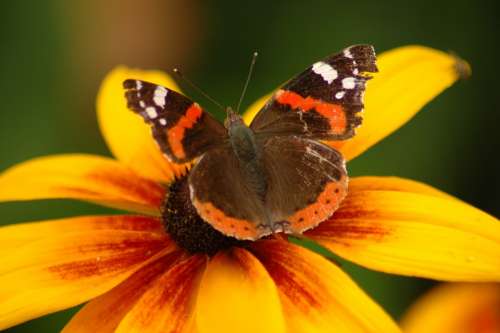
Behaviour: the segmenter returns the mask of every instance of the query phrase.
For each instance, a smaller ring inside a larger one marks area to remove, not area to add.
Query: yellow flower
[[[402,326],[407,333],[445,333],[449,332],[458,333],[496,333],[500,332],[500,285],[496,284],[456,283],[457,284],[444,284],[433,289],[416,302],[405,315],[402,321]]]
[[[0,330],[27,320],[89,301],[67,325],[64,332],[379,332],[398,332],[400,328],[342,270],[320,255],[278,237],[221,249],[215,255],[189,254],[174,242],[162,225],[161,210],[168,186],[177,177],[185,173],[186,167],[168,163],[152,140],[149,129],[142,120],[127,109],[121,83],[128,78],[136,78],[178,89],[164,73],[136,71],[120,67],[110,73],[103,82],[98,98],[98,117],[102,132],[116,160],[80,154],[44,157],[17,165],[0,175],[0,201],[13,201],[58,198],[78,199],[135,212],[135,215],[89,216],[8,226],[0,229]],[[445,280],[480,281],[500,281],[500,225],[497,219],[429,186],[414,181],[391,177],[362,177],[351,179],[348,195],[335,215],[305,235],[349,260],[380,271]],[[467,69],[466,64],[456,58],[429,48],[409,46],[381,54],[378,62],[380,73],[370,84],[367,92],[364,124],[353,139],[337,146],[347,159],[352,159],[406,122],[426,103],[458,79]],[[248,119],[263,102],[259,101],[247,113]]]

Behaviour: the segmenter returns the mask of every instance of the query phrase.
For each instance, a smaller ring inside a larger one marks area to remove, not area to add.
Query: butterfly
[[[168,88],[139,80],[129,79],[124,82],[125,94],[129,108],[144,118],[145,122],[151,126],[153,137],[168,160],[174,163],[194,162],[188,179],[191,202],[202,219],[224,234],[238,239],[255,240],[270,234],[279,232],[298,234],[316,226],[331,216],[347,194],[348,178],[344,159],[338,151],[323,142],[345,140],[354,136],[356,127],[360,125],[366,83],[377,70],[375,50],[369,45],[355,45],[315,63],[279,88],[247,127],[241,116],[228,107],[225,123],[220,122],[187,97]]]

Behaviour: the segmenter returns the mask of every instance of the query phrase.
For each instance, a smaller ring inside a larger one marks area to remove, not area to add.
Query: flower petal
[[[252,104],[251,104],[249,108],[244,112],[243,117],[244,120],[247,125],[250,125],[251,122],[256,115],[270,98],[271,98],[273,94],[271,93],[260,98]]]
[[[144,293],[152,287],[156,280],[170,268],[181,255],[177,250],[169,253],[146,265],[140,269],[122,283],[103,295],[87,303],[71,320],[64,328],[63,333],[86,333],[90,332],[109,333],[114,333],[119,324]]]
[[[160,206],[165,194],[164,187],[155,182],[142,178],[128,168],[118,162],[111,159],[96,156],[75,154],[76,155],[62,155],[37,158],[17,165],[0,174],[0,201],[14,201],[63,198],[85,200],[113,207],[159,215]]]
[[[120,333],[146,332],[151,333],[174,333],[191,332],[193,327],[193,309],[198,282],[206,262],[206,257],[201,255],[195,255],[177,263],[153,283],[122,321],[115,332]]]
[[[500,284],[446,284],[433,289],[415,303],[405,315],[402,321],[402,325],[406,333],[435,333],[450,332],[473,333],[489,333],[500,332]]]
[[[352,139],[332,144],[338,148],[347,160],[351,160],[396,130],[408,121],[429,102],[460,78],[469,74],[470,69],[467,63],[453,55],[422,46],[406,46],[382,53],[378,58],[377,64],[380,72],[368,84],[365,100],[365,110],[363,116],[363,124],[356,130],[356,134]]]
[[[123,217],[123,224],[118,223],[118,217],[90,217],[68,220],[75,223],[75,227],[83,226],[81,230],[67,231],[67,222],[62,220],[57,223],[65,224],[59,231],[38,239],[33,238],[22,246],[13,242],[14,247],[2,248],[0,259],[0,330],[30,319],[80,304],[107,291],[125,279],[157,253],[172,251],[175,247],[164,233],[151,230],[151,225],[157,222],[156,220],[143,224],[144,228],[129,228],[123,225],[133,222],[127,217]],[[49,221],[46,226],[34,227],[32,232],[55,230],[59,228],[49,225],[57,222]],[[21,229],[29,234],[30,229],[20,225]],[[8,231],[13,231],[15,227],[7,227]],[[105,229],[98,224],[106,224]],[[13,235],[20,234],[14,231]]]
[[[225,252],[220,252],[210,262],[201,282],[196,309],[196,324],[200,333],[229,333],[233,332],[248,333],[258,332],[263,333],[274,333],[285,332],[285,324],[277,291],[274,283],[262,265],[252,254],[241,248],[234,248]]]
[[[158,71],[149,71],[135,70],[124,67],[118,67],[109,73],[102,82],[97,99],[97,111],[100,127],[106,142],[111,151],[116,158],[144,177],[167,183],[171,181],[174,177],[184,173],[186,169],[186,165],[178,165],[170,163],[163,155],[153,139],[149,126],[144,123],[143,119],[132,112],[127,107],[123,87],[123,81],[127,79],[138,79],[166,86],[176,91],[180,91],[174,81],[165,73]]]
[[[111,215],[109,216],[88,216],[58,219],[54,220],[39,222],[23,223],[5,226],[0,228],[0,257],[4,256],[26,244],[46,238],[51,238],[55,235],[61,235],[65,233],[80,232],[89,232],[109,230],[152,232],[161,234],[165,232],[160,220],[156,218],[140,216],[118,215]]]
[[[396,191],[416,193],[450,199],[457,200],[458,199],[446,193],[426,184],[416,181],[399,177],[383,176],[362,176],[360,177],[354,177],[349,180],[349,191],[355,192],[372,190],[373,191]]]
[[[404,183],[390,178],[386,186],[380,186],[382,178],[377,178],[379,183],[378,189],[374,187],[353,186],[340,208],[331,218],[305,234],[342,257],[369,268],[386,272],[405,275],[456,281],[500,281],[500,222],[495,218],[459,200],[429,190],[428,186],[415,186],[413,181],[409,186],[400,186]],[[361,186],[365,179],[354,183]]]
[[[386,313],[363,292],[343,271],[326,259],[321,256],[301,247],[283,241],[272,240],[255,243],[252,247],[254,252],[264,265],[278,287],[285,314],[288,331],[293,333],[310,332],[326,333],[333,332],[401,332],[397,326]]]
[[[365,100],[365,110],[363,116],[363,124],[356,131],[356,135],[350,140],[335,142],[329,143],[339,149],[347,160],[351,160],[396,130],[409,120],[423,107],[462,76],[466,76],[470,71],[468,64],[455,56],[436,50],[421,46],[407,46],[394,49],[383,53],[378,56],[377,64],[380,72],[368,84]],[[248,124],[271,96],[270,94],[263,97],[250,106],[243,116]]]

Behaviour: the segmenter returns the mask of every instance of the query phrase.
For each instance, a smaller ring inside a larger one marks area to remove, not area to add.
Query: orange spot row
[[[203,111],[197,103],[193,103],[186,112],[186,114],[181,117],[175,126],[167,130],[168,140],[172,152],[178,159],[182,159],[186,157],[182,141],[184,138],[186,129],[191,129],[201,116]]]
[[[257,239],[260,235],[255,224],[250,221],[227,216],[225,213],[217,208],[211,202],[203,203],[195,199],[192,202],[199,215],[216,229],[226,235],[235,237],[239,239]]]
[[[286,90],[279,90],[276,95],[277,102],[288,105],[293,109],[300,109],[305,112],[312,110],[316,110],[321,115],[328,119],[332,131],[337,134],[343,134],[347,126],[347,119],[344,111],[341,105],[328,103],[321,100],[313,98],[309,96],[305,98],[294,92]]]
[[[335,211],[347,193],[346,188],[345,177],[338,182],[334,182],[328,183],[322,193],[318,197],[316,202],[298,211],[287,219],[290,223],[291,228],[295,233],[300,233],[317,225],[330,217]]]

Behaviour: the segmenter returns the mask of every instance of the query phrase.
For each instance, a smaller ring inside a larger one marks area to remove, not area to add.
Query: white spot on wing
[[[153,99],[156,105],[157,105],[160,107],[164,108],[167,94],[168,90],[163,87],[159,86],[155,90]]]
[[[308,131],[308,126],[306,121],[304,121],[303,116],[303,112],[299,110],[298,113],[299,111],[299,117],[300,121],[304,124],[303,129],[303,130],[306,134]]]
[[[158,114],[155,108],[150,106],[145,109],[147,116],[151,119],[155,119],[158,115]]]
[[[166,119],[162,118],[161,119],[160,117],[159,122],[162,126],[166,126],[167,124],[167,123]]]
[[[142,101],[139,101],[139,104],[141,108],[145,108],[145,104],[146,105],[144,101],[140,100]]]
[[[356,75],[360,74],[359,73],[359,70],[356,68],[353,69],[353,74]]]
[[[346,58],[353,59],[353,56],[349,49],[347,49],[343,51],[343,53]]]
[[[318,62],[314,64],[313,63],[312,70],[313,72],[321,76],[324,80],[330,84],[338,77],[338,72],[330,65],[324,62]]]
[[[342,80],[342,85],[344,89],[354,89],[355,87],[355,78],[353,77],[347,77]]]
[[[341,92],[337,92],[335,95],[335,98],[338,99],[342,99],[344,97],[345,93],[345,91],[339,91]]]
[[[136,80],[136,89],[139,90],[142,88],[142,82],[138,80]]]
[[[190,199],[193,201],[194,197],[194,189],[192,185],[190,183],[189,186]]]

